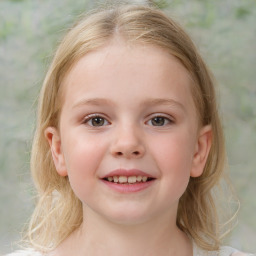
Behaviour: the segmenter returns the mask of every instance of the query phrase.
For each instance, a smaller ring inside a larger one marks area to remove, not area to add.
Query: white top
[[[44,255],[39,252],[34,251],[36,250],[31,249],[28,249],[24,250],[19,250],[7,255],[4,256],[42,256]]]
[[[256,256],[256,255],[252,254],[242,253],[235,249],[231,247],[226,246],[222,246],[219,251],[213,251],[209,252],[201,249],[199,247],[198,248],[194,242],[193,244],[193,256],[231,256],[234,252],[234,256]],[[25,250],[20,250],[7,255],[5,256],[44,256],[43,254],[32,249],[27,249]]]
[[[238,251],[238,250],[228,246],[221,246],[219,251],[210,251],[212,252],[206,251],[204,250],[198,247],[197,247],[195,243],[193,243],[193,256],[256,256],[253,254],[243,253]]]

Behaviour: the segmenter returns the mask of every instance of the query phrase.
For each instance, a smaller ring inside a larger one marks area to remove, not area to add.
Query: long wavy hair
[[[31,161],[31,171],[38,194],[38,201],[29,225],[26,238],[33,247],[41,251],[48,251],[55,248],[76,229],[83,223],[82,204],[73,192],[67,177],[58,176],[53,162],[49,145],[44,135],[45,129],[50,126],[58,128],[62,102],[61,92],[62,82],[65,76],[76,62],[89,52],[94,51],[108,42],[115,36],[122,37],[127,43],[146,44],[160,47],[177,58],[184,66],[190,74],[193,80],[193,85],[191,90],[201,125],[211,125],[213,134],[212,145],[203,174],[199,177],[191,177],[187,189],[180,199],[179,203],[176,223],[179,228],[186,233],[202,248],[210,251],[218,249],[221,243],[222,236],[228,228],[223,229],[224,225],[219,214],[222,204],[218,203],[216,194],[222,187],[229,188],[220,184],[224,173],[226,158],[223,133],[216,102],[214,80],[208,69],[187,33],[173,20],[156,8],[148,6],[136,5],[126,5],[97,11],[85,16],[70,29],[58,47],[45,79],[40,93],[37,124],[33,143]]]

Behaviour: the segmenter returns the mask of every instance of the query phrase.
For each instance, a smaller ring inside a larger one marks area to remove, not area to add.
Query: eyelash
[[[111,124],[106,118],[99,114],[93,114],[88,116],[83,120],[83,124],[90,125],[88,126],[95,127],[101,127],[110,124]],[[149,119],[146,123],[147,125],[151,120],[151,123],[154,119],[159,118],[165,121],[163,125],[155,125],[151,124],[150,126],[156,126],[160,127],[172,124],[175,122],[172,119],[165,116],[159,114],[158,116],[157,114],[155,115]],[[94,125],[91,123],[89,123],[93,121],[93,119],[97,119],[96,118],[103,120],[103,124],[101,125]],[[106,123],[107,121],[107,124]]]
[[[83,120],[83,124],[90,125],[88,126],[95,127],[101,127],[106,125],[105,123],[107,122],[109,124],[111,123],[107,121],[107,119],[101,115],[99,114],[93,114],[88,116]],[[103,120],[104,121],[103,125],[95,126],[91,124],[87,124],[90,122],[94,119],[97,119],[95,118],[99,118]]]
[[[174,123],[174,121],[172,119],[162,115],[158,114],[155,115],[149,119],[150,120],[145,123],[147,123],[151,121],[151,122],[155,119],[158,118],[162,118],[160,119],[164,120],[164,124],[162,125],[152,125],[151,123],[151,126],[163,127],[164,126],[169,125]]]

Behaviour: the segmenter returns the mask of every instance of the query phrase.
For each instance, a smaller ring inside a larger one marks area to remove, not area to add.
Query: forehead
[[[165,50],[151,45],[141,44],[127,44],[122,41],[117,39],[97,50],[89,53],[84,56],[75,63],[71,70],[66,76],[62,85],[64,92],[64,104],[69,100],[69,104],[75,101],[80,97],[106,97],[112,98],[119,92],[119,98],[126,97],[136,98],[149,97],[164,97],[169,96],[177,100],[183,101],[184,104],[190,104],[194,105],[191,92],[192,82],[189,73],[176,57],[172,55]],[[174,98],[180,97],[179,100]]]
[[[137,43],[129,44],[117,37],[102,47],[88,53],[80,58],[77,62],[73,64],[71,70],[66,75],[62,83],[64,86],[72,82],[72,81],[77,74],[82,71],[89,79],[91,73],[95,68],[100,70],[107,69],[109,77],[117,73],[124,65],[127,72],[132,71],[136,73],[141,73],[148,70],[151,75],[157,75],[161,76],[164,72],[177,71],[175,76],[172,78],[178,78],[182,82],[192,81],[190,74],[177,58],[170,54],[168,51],[152,45]],[[103,76],[107,75],[102,72],[98,72]]]

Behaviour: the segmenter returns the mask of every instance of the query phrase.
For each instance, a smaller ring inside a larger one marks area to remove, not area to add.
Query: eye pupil
[[[163,126],[165,123],[165,118],[161,117],[154,117],[152,120],[152,124],[155,126]]]
[[[91,120],[93,126],[103,126],[104,124],[104,118],[98,117],[96,117]]]

